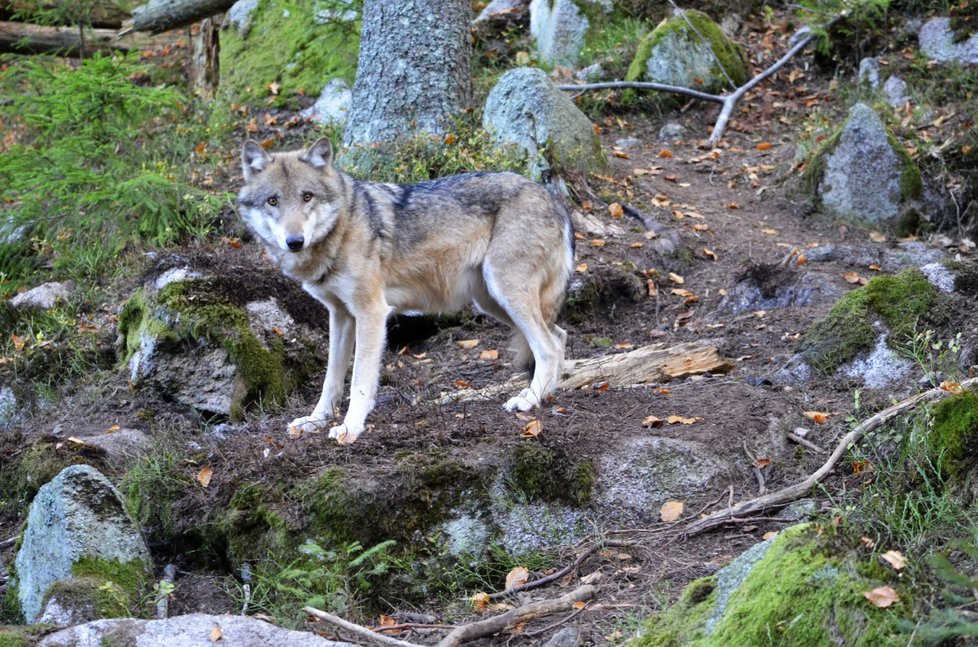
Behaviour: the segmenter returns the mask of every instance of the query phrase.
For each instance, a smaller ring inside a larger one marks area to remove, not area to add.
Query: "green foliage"
[[[822,61],[838,60],[861,56],[872,40],[877,37],[881,24],[884,23],[891,0],[801,0],[798,12],[799,21],[810,27],[817,38],[816,49],[821,56]]]
[[[194,482],[180,467],[180,458],[176,453],[163,449],[139,455],[135,463],[123,475],[120,490],[125,498],[126,508],[134,520],[149,533],[159,537],[172,535],[177,522],[174,505],[187,489],[194,487]]]
[[[0,71],[0,87],[10,91],[11,100],[0,105],[0,117],[17,136],[0,158],[0,201],[7,203],[0,254],[4,293],[28,283],[48,265],[63,276],[96,277],[128,246],[144,242],[160,246],[207,233],[215,215],[227,199],[202,193],[189,185],[189,173],[179,164],[191,147],[188,129],[174,128],[169,124],[188,119],[181,94],[173,89],[137,85],[131,78],[141,70],[134,57],[109,57],[98,54],[74,67],[46,59],[17,59]]]
[[[395,545],[395,541],[385,541],[366,549],[357,542],[345,543],[336,548],[326,548],[309,539],[299,549],[300,556],[285,566],[280,566],[271,561],[258,564],[251,608],[277,618],[284,626],[297,627],[302,623],[305,615],[300,609],[304,606],[310,606],[347,616],[356,613],[376,580],[387,574],[390,567],[389,551]]]

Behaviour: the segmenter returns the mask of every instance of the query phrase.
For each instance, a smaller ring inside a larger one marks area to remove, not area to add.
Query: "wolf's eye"
[[[302,200],[305,202],[309,202],[313,199],[313,194],[310,192],[303,192],[302,195]]]
[[[278,198],[276,196],[272,196],[267,199],[267,203],[268,205],[273,207],[277,206],[278,202]]]

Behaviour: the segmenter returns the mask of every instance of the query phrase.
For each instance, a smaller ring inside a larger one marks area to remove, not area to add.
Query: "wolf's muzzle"
[[[286,244],[289,250],[293,252],[298,252],[303,248],[304,244],[304,237],[301,235],[291,235],[286,238]]]

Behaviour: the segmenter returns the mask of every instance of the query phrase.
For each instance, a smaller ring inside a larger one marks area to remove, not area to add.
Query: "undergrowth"
[[[0,224],[0,296],[6,296],[40,277],[85,278],[100,277],[125,250],[145,244],[161,246],[208,234],[221,207],[227,202],[226,196],[208,194],[191,186],[191,172],[186,162],[193,147],[193,118],[182,94],[173,88],[140,86],[133,81],[143,69],[134,57],[96,55],[73,66],[47,58],[11,59],[0,70],[0,88],[12,98],[0,105],[0,118],[7,133],[0,158],[0,198],[5,216]]]

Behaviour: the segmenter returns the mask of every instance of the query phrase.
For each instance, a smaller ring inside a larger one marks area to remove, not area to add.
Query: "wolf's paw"
[[[329,438],[334,439],[341,445],[345,445],[352,444],[359,436],[363,432],[363,427],[357,427],[345,423],[332,427],[329,432]]]
[[[288,426],[287,430],[289,438],[298,438],[305,434],[321,433],[326,427],[328,423],[328,418],[315,415],[296,418]]]
[[[520,394],[509,399],[504,406],[505,411],[527,411],[533,408],[539,404],[538,399],[531,393],[529,389],[524,389]]]

